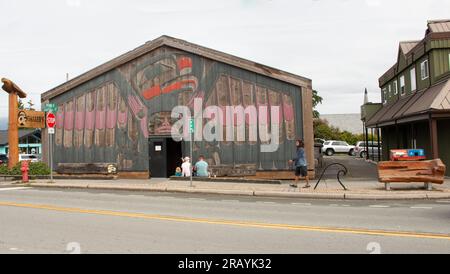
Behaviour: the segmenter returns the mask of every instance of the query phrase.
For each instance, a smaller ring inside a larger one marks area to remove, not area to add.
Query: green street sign
[[[194,120],[195,119],[191,118],[189,124],[189,130],[191,134],[194,133],[195,125]]]
[[[44,108],[45,113],[46,112],[49,112],[56,113],[58,109],[57,105],[53,103],[48,103],[50,104],[46,104]]]

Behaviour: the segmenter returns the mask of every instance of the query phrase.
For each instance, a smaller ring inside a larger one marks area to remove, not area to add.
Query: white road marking
[[[432,207],[427,207],[414,206],[409,208],[413,209],[432,209]]]
[[[435,202],[440,203],[450,203],[450,200],[438,200]]]
[[[16,190],[31,189],[28,187],[15,187],[13,188],[0,188],[0,191],[7,191]]]
[[[189,200],[194,201],[205,201],[205,199],[201,198],[188,198]]]
[[[261,203],[268,204],[275,204],[275,202],[268,202],[266,201]]]
[[[239,202],[239,200],[220,200],[223,202]]]
[[[331,204],[328,206],[335,207],[349,207],[352,205],[338,204]]]
[[[371,205],[368,207],[375,208],[388,208],[391,206],[385,205]]]
[[[23,252],[24,250],[17,248],[9,248],[10,251],[14,251]]]
[[[311,203],[292,203],[290,204],[294,205],[309,206],[311,206]]]

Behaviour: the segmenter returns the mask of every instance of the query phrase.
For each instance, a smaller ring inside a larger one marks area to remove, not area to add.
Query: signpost
[[[8,79],[2,77],[1,81],[3,84],[2,89],[8,93],[9,93],[9,106],[8,129],[9,157],[8,168],[13,168],[19,161],[19,140],[18,127],[19,129],[18,120],[18,97],[22,98],[26,98],[26,93],[21,90],[15,83]]]
[[[195,127],[194,118],[190,118],[189,125],[189,132],[191,137],[190,144],[190,153],[191,165],[190,182],[190,187],[193,187],[193,163],[194,165],[193,156],[193,149],[194,135]]]
[[[18,115],[18,124],[19,128],[30,128],[34,129],[39,128],[44,128],[45,126],[45,112],[40,111],[24,110],[19,110]]]
[[[56,124],[56,118],[52,111],[55,109],[49,108],[50,112],[47,112],[46,121],[49,137],[49,151],[50,171],[50,181],[53,182],[53,143],[52,138],[55,132],[55,130],[54,128]],[[46,108],[48,106],[47,104]]]

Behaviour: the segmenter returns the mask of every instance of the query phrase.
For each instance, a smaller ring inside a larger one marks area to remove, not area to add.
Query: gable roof
[[[404,41],[400,42],[400,48],[403,54],[406,55],[418,44],[420,43],[420,40],[416,40],[418,41]]]
[[[311,88],[312,82],[310,79],[280,70],[238,57],[215,50],[198,45],[179,39],[164,35],[120,56],[97,67],[77,77],[46,92],[41,95],[41,101],[46,101],[78,86],[103,74],[133,60],[146,54],[160,47],[165,46],[177,49],[237,67],[260,74],[298,86]]]
[[[20,129],[19,132],[19,139],[35,133],[36,132],[41,131],[38,129]],[[8,130],[0,130],[0,145],[7,145],[9,141],[8,138]]]
[[[428,23],[428,28],[427,32],[439,33],[442,32],[450,32],[450,19],[445,19],[443,20],[429,20]]]
[[[446,39],[450,38],[450,19],[446,19],[444,20],[429,20],[427,23],[427,29],[425,33],[425,37],[421,40],[417,40],[405,41],[399,43],[399,53],[397,57],[396,63],[383,74],[379,79],[379,85],[380,87],[384,85],[394,77],[397,73],[399,68],[400,60],[400,52],[402,52],[405,58],[413,57],[414,58],[419,58],[423,55],[425,51],[430,50],[425,47],[427,42],[431,40]]]

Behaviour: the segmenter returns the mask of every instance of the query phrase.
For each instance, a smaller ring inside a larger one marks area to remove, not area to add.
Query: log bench
[[[446,170],[446,167],[440,159],[433,159],[435,160],[423,161],[386,161],[378,163],[378,167],[379,181],[385,184],[385,189],[390,191],[390,183],[409,183],[420,182],[424,183],[427,190],[432,190],[432,184],[443,184]]]
[[[117,174],[117,163],[59,163],[57,169],[57,173],[59,174],[74,175],[78,175],[82,174],[84,175],[88,174],[103,175],[113,175]]]
[[[212,176],[221,177],[236,177],[255,176],[256,174],[256,164],[238,164],[236,165],[215,165],[209,166],[209,170],[210,170]]]

